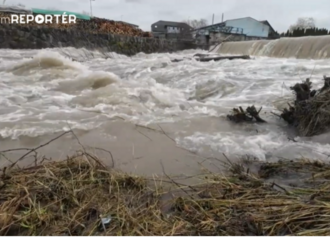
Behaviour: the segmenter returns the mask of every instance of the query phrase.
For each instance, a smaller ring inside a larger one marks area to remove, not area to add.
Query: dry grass
[[[169,194],[163,186],[165,182],[125,174],[105,167],[98,161],[83,154],[60,162],[43,162],[36,166],[24,169],[13,169],[2,174],[0,184],[0,235],[156,235],[330,235],[330,184],[328,180],[330,175],[330,168],[327,164],[306,161],[294,162],[285,161],[274,164],[261,164],[260,175],[256,175],[246,172],[245,164],[232,164],[228,176],[210,174],[204,178],[200,185],[186,187],[180,186],[181,196],[168,198]],[[263,180],[273,175],[286,175],[290,170],[307,172],[313,176],[306,179],[303,187],[285,188],[273,183],[267,183]],[[110,225],[102,226],[101,217],[111,217]],[[169,179],[168,184],[178,188],[178,184]],[[171,206],[169,210],[164,205]],[[317,179],[317,183],[310,183]]]

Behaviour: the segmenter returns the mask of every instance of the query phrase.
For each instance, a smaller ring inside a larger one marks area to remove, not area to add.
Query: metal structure
[[[203,27],[193,30],[196,31],[196,34],[200,35],[204,35],[207,33],[205,32],[212,33],[216,33],[235,34],[243,34],[244,32],[243,28],[240,28],[228,26],[227,27],[224,22],[220,23]]]

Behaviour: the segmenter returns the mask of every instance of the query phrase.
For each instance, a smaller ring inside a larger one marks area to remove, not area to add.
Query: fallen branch
[[[247,122],[251,122],[255,121],[259,123],[266,123],[266,121],[262,119],[259,115],[259,114],[262,109],[261,107],[257,112],[255,106],[250,106],[248,107],[247,107],[245,111],[244,111],[242,107],[237,108],[233,108],[232,112],[234,112],[230,115],[227,115],[227,118],[231,121],[235,122],[236,123]]]
[[[65,132],[56,137],[45,143],[40,145],[37,147],[32,149],[24,148],[16,149],[12,149],[1,151],[0,152],[0,153],[9,152],[7,151],[12,151],[17,150],[15,151],[22,150],[30,150],[27,153],[22,156],[12,164],[8,167],[10,168],[14,167],[17,163],[26,157],[30,154],[34,152],[35,152],[41,148],[46,146],[58,139],[65,135],[69,133],[72,133],[71,129],[70,131]]]

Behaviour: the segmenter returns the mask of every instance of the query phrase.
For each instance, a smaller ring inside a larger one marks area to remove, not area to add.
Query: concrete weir
[[[323,59],[330,58],[330,34],[325,36],[311,36],[295,38],[283,38],[275,40],[261,40],[249,41],[227,42],[222,43],[216,50],[218,53],[225,54],[240,54],[258,56],[265,56],[279,58],[286,58],[309,59]]]

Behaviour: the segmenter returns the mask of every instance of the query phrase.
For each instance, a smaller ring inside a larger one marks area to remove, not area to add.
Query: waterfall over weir
[[[228,42],[223,43],[217,48],[217,52],[223,54],[239,54],[259,56],[264,56],[278,58],[286,58],[309,59],[321,59],[330,58],[330,34],[325,36],[313,36],[294,38],[283,38],[275,40],[258,40],[250,41]]]

